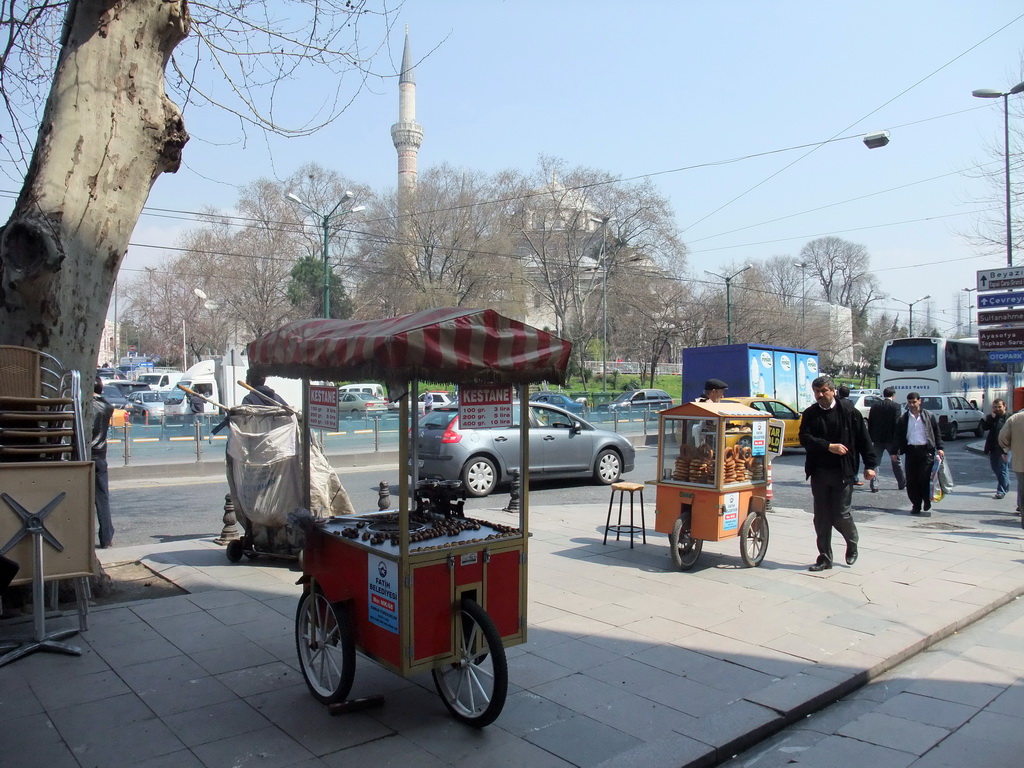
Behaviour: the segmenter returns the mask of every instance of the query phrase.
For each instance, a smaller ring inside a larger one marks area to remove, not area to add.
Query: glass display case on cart
[[[739,537],[741,558],[746,565],[754,567],[762,561],[768,546],[769,530],[765,509],[770,461],[781,451],[784,423],[760,411],[735,403],[706,401],[688,403],[661,412],[659,423],[658,466],[655,530],[669,535],[673,561],[680,570],[688,570],[697,562],[705,541],[716,542]]]

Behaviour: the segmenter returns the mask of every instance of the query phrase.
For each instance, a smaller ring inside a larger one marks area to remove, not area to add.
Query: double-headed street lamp
[[[1008,105],[1008,96],[1024,93],[1024,81],[1016,85],[1006,92],[990,89],[979,89],[972,91],[972,96],[980,98],[1002,98],[1004,102],[1004,149],[1006,237],[1007,267],[1013,267],[1011,207],[1010,162]]]
[[[968,298],[967,313],[968,323],[967,336],[969,337],[971,334],[971,314],[970,310],[976,307],[970,303],[971,297],[971,293],[978,289],[966,287],[961,290],[968,294]]]
[[[287,193],[286,198],[320,220],[323,233],[323,257],[324,271],[323,294],[323,318],[330,318],[330,281],[329,246],[332,218],[336,216],[342,217],[348,214],[365,210],[365,206],[360,205],[347,209],[340,209],[342,205],[352,200],[354,196],[352,192],[346,191],[336,205],[326,214],[316,211],[294,193]]]
[[[726,288],[727,318],[727,343],[732,345],[731,326],[731,282],[736,276],[752,268],[754,264],[748,264],[731,275],[725,276],[706,270],[706,273],[724,280]]]
[[[795,266],[801,270],[801,279],[802,293],[801,304],[802,330],[805,336],[806,334],[806,270],[810,265],[806,262],[793,262],[793,266]]]
[[[591,216],[591,221],[602,225],[602,241],[598,261],[598,267],[603,271],[602,290],[602,311],[603,323],[602,346],[602,392],[606,392],[607,380],[607,336],[608,326],[607,303],[608,279],[608,265],[606,255],[607,233],[607,226],[611,217],[607,215],[600,217]]]
[[[930,295],[924,295],[911,302],[909,302],[893,297],[895,300],[905,304],[908,306],[909,315],[908,324],[908,336],[913,338],[913,306],[920,302],[930,298]]]

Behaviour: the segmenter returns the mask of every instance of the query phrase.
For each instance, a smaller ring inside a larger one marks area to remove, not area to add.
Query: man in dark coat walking
[[[897,447],[896,436],[897,424],[901,414],[901,407],[895,400],[895,389],[887,386],[883,391],[883,400],[871,406],[868,417],[868,428],[876,458],[880,465],[883,452],[888,451],[893,473],[898,485],[898,490],[904,490],[906,482]],[[870,485],[871,491],[877,493],[877,473]]]
[[[908,410],[901,417],[897,426],[897,439],[899,452],[906,456],[906,488],[909,499],[912,505],[911,514],[921,514],[922,510],[930,511],[932,498],[931,485],[931,476],[935,457],[944,458],[942,435],[934,415],[922,407],[920,395],[915,390],[907,394]]]
[[[808,570],[816,572],[832,569],[833,559],[831,542],[833,526],[842,534],[846,542],[846,563],[852,566],[858,558],[858,532],[851,514],[852,495],[858,456],[864,462],[864,479],[871,480],[875,474],[876,461],[864,420],[848,398],[837,398],[834,383],[830,377],[820,376],[811,383],[816,403],[803,412],[799,433],[801,446],[806,449],[805,474],[810,479],[813,502],[813,519],[819,557]]]

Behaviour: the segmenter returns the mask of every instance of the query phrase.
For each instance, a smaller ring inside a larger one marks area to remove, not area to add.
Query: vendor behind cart
[[[266,385],[266,380],[265,376],[254,373],[253,369],[248,369],[246,377],[246,382],[254,391],[247,394],[242,401],[242,405],[270,405],[271,401],[275,401],[283,406],[287,407],[288,405],[284,399],[270,387]]]

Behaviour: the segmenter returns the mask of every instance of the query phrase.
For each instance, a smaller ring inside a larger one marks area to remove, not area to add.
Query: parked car
[[[365,394],[369,394],[387,401],[388,400],[384,386],[378,383],[356,383],[343,385],[339,387],[339,392],[361,392]]]
[[[151,387],[147,384],[128,380],[114,380],[107,383],[106,386],[110,386],[119,390],[126,399],[132,392],[144,391],[151,391]]]
[[[463,429],[459,427],[457,407],[447,406],[435,409],[420,420],[417,444],[421,477],[462,481],[468,496],[482,497],[491,493],[499,483],[508,482],[511,470],[519,467],[520,434],[519,421],[520,408],[517,402],[513,408],[514,426],[485,429]],[[635,450],[631,443],[619,434],[599,428],[564,410],[542,403],[530,403],[530,470],[532,479],[587,476],[602,484],[612,484],[634,468]]]
[[[164,415],[165,423],[190,423],[192,414],[188,396],[179,386],[185,386],[206,397],[216,399],[213,383],[206,381],[196,381],[182,379],[168,392],[164,405]],[[204,405],[204,414],[210,414],[216,412],[216,407],[207,401]]]
[[[119,370],[112,368],[98,368],[96,375],[105,383],[116,380],[126,380],[125,375]]]
[[[449,391],[430,391],[432,398],[432,410],[441,407],[455,404],[455,397]],[[418,407],[421,414],[425,412],[425,403],[426,393],[422,393],[418,399]]]
[[[115,409],[111,417],[111,426],[121,428],[128,419],[128,402],[126,397],[122,394],[121,390],[109,383],[105,383],[103,388],[102,397],[108,401]]]
[[[799,436],[799,430],[802,419],[802,414],[780,400],[759,396],[754,397],[734,397],[724,398],[723,402],[733,402],[742,404],[757,410],[769,413],[775,418],[782,420],[785,426],[783,441],[783,448],[793,448],[800,447]]]
[[[153,389],[158,390],[171,390],[183,376],[183,372],[166,372],[147,372],[139,373],[136,377],[136,382],[147,384]]]
[[[661,411],[674,405],[674,399],[666,392],[659,389],[642,389],[623,392],[613,400],[603,406],[599,406],[599,410],[607,410],[612,412]]]
[[[577,415],[583,415],[585,407],[584,403],[578,402],[565,394],[560,392],[543,391],[532,394],[529,401],[545,403],[556,406]]]
[[[160,391],[145,391],[141,390],[130,393],[127,398],[128,405],[127,409],[132,417],[134,423],[159,423],[164,416],[165,402],[169,393]]]
[[[983,433],[981,422],[985,414],[966,399],[958,395],[950,394],[940,395],[921,395],[921,407],[932,413],[936,418],[944,439],[955,440],[961,432],[973,431],[977,437],[981,437]]]
[[[338,400],[339,417],[361,418],[369,415],[386,413],[388,409],[385,401],[381,398],[361,392],[340,392]]]
[[[870,409],[874,405],[880,403],[883,399],[880,393],[876,395],[873,391],[864,390],[855,395],[852,391],[849,398],[856,409],[867,419]]]

